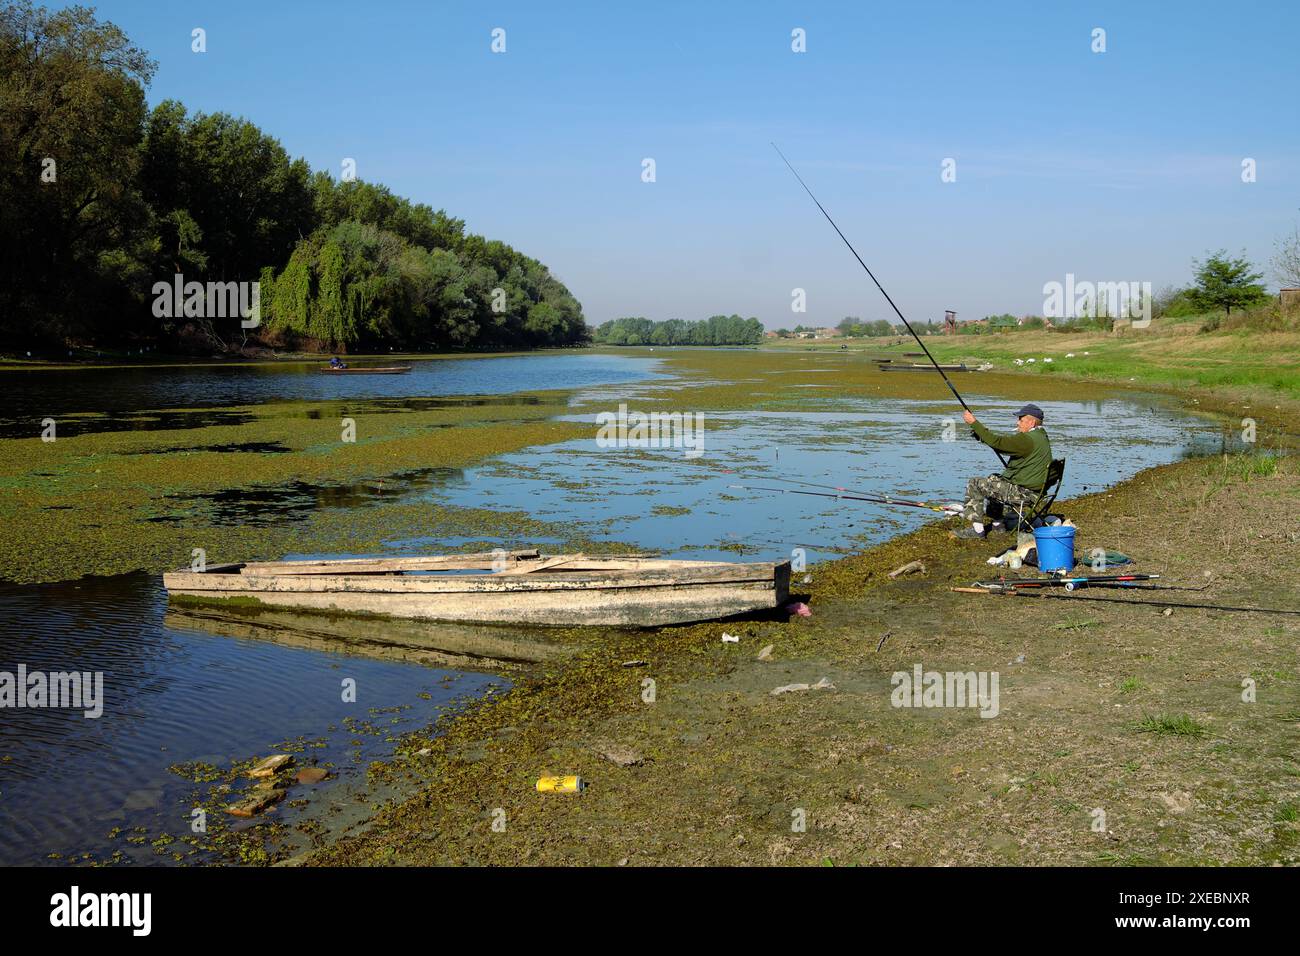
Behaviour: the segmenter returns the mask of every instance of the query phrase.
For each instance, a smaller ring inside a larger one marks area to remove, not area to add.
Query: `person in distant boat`
[[[342,362],[337,356],[331,357],[330,366],[331,368],[340,369],[346,369],[347,367],[346,363]]]
[[[1046,481],[1052,456],[1049,438],[1043,426],[1044,412],[1036,404],[1026,404],[1017,413],[1017,430],[1011,434],[994,433],[976,419],[970,411],[964,411],[963,417],[977,439],[995,450],[1008,456],[1006,467],[1000,474],[971,479],[968,484],[966,500],[959,510],[962,518],[972,523],[970,528],[964,528],[952,533],[959,538],[985,538],[990,530],[1005,531],[1004,517],[1006,504],[1021,501],[1032,503],[1037,499]]]

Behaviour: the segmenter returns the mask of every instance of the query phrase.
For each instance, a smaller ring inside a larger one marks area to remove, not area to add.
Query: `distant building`
[[[820,339],[838,337],[842,333],[836,328],[820,328],[815,331],[814,337]]]
[[[780,337],[777,331],[769,330],[764,331],[764,339],[775,339]]]
[[[1300,288],[1284,288],[1280,290],[1280,303],[1283,310],[1288,311],[1292,309],[1300,309]]]

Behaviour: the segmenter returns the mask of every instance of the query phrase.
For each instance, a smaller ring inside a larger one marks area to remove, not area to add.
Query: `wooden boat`
[[[911,364],[881,364],[877,367],[882,371],[932,371],[936,369],[936,365],[928,363],[915,363]],[[944,364],[940,363],[937,367],[945,371],[975,371],[963,364]]]
[[[199,573],[186,569],[164,574],[162,582],[172,596],[327,611],[379,614],[398,618],[551,625],[601,625],[646,627],[716,619],[780,607],[789,600],[790,562],[737,563],[575,555],[545,556],[531,550],[525,551],[396,558],[252,562],[215,565]]]
[[[341,368],[325,366],[318,369],[321,373],[332,374],[383,374],[388,375],[403,374],[411,371],[413,366],[373,367],[353,367]]]

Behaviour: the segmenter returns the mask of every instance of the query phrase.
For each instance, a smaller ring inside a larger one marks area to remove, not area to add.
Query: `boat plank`
[[[272,562],[252,562],[242,565],[242,574],[307,574],[400,573],[405,571],[478,569],[489,570],[504,556],[499,552],[489,552],[417,557],[373,559],[334,559]],[[510,561],[536,560],[540,557],[536,550],[505,552],[504,559]]]

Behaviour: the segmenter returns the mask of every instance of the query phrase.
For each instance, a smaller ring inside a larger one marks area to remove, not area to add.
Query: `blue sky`
[[[768,144],[779,143],[910,319],[1042,311],[1044,283],[1055,280],[1186,282],[1193,258],[1223,246],[1264,266],[1300,219],[1299,5],[1291,3],[697,3],[165,2],[118,0],[96,6],[160,62],[149,99],[178,98],[193,110],[230,112],[250,119],[314,166],[338,173],[344,157],[355,158],[359,176],[465,219],[470,230],[503,240],[548,264],[579,298],[592,324],[620,315],[694,319],[720,312],[759,316],[769,327],[833,324],[846,315],[890,317],[887,306]],[[791,313],[791,289],[806,289],[808,313]],[[193,27],[207,30],[207,53],[190,51]],[[1241,163],[1247,156],[1257,163],[1257,182],[1243,184]],[[491,30],[506,30],[506,53],[491,52]],[[794,28],[805,29],[807,53],[790,50]],[[943,159],[956,159],[956,182],[941,182]],[[642,159],[655,159],[657,181],[642,182]],[[1106,53],[1091,52],[1096,27],[1106,30]]]

